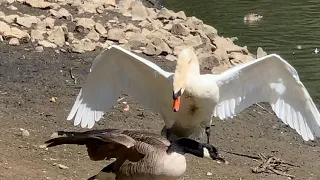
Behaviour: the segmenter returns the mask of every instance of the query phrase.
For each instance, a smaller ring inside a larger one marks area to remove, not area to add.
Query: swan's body
[[[286,124],[293,128],[306,140],[312,140],[320,135],[320,115],[312,99],[300,80],[295,69],[278,55],[274,54],[265,56],[245,64],[239,65],[217,75],[209,74],[200,75],[198,60],[192,48],[182,50],[178,58],[175,73],[165,71],[153,63],[118,46],[111,46],[95,58],[87,79],[80,92],[69,115],[68,120],[75,118],[74,125],[92,128],[96,122],[103,116],[104,111],[110,109],[115,103],[122,91],[130,95],[137,101],[153,111],[160,113],[165,122],[165,128],[169,131],[172,127],[172,135],[197,138],[204,134],[205,129],[209,130],[213,116],[223,119],[234,117],[238,113],[255,103],[262,102],[269,102],[278,117]],[[172,98],[175,100],[172,108]]]
[[[186,160],[184,154],[189,153],[198,157],[207,158],[220,161],[221,162],[227,162],[219,156],[215,147],[209,144],[202,143],[186,138],[181,138],[170,143],[168,140],[158,135],[144,131],[137,130],[102,129],[104,130],[95,130],[83,132],[68,132],[60,131],[59,134],[61,137],[54,138],[47,141],[47,147],[51,147],[64,144],[71,144],[86,145],[90,159],[96,161],[113,158],[117,160],[107,166],[97,175],[90,178],[91,179],[97,179],[101,180],[110,179],[110,175],[114,177],[111,179],[124,180],[175,180],[182,176],[186,170]]]

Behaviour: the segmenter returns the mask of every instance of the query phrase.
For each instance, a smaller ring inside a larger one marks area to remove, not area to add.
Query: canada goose
[[[187,48],[181,51],[178,57],[175,73],[165,71],[155,64],[118,46],[113,45],[98,55],[92,64],[91,71],[82,87],[68,116],[68,120],[74,119],[74,125],[84,127],[92,128],[96,121],[100,120],[106,110],[110,109],[116,102],[122,91],[128,94],[135,100],[151,110],[160,113],[164,120],[167,138],[172,140],[171,135],[178,135],[173,129],[179,129],[182,137],[198,138],[207,133],[207,143],[209,143],[210,128],[213,116],[223,119],[235,117],[241,111],[255,103],[262,102],[268,102],[277,116],[286,124],[295,129],[306,142],[320,136],[320,115],[312,99],[299,78],[298,74],[294,68],[277,54],[270,54],[247,63],[233,67],[220,74],[200,74],[198,59],[193,48]]]
[[[215,147],[209,144],[202,143],[188,138],[181,138],[171,143],[162,136],[151,133],[141,130],[130,130],[108,129],[101,130],[92,130],[84,132],[69,132],[59,131],[58,133],[61,137],[54,138],[46,141],[47,147],[51,147],[63,144],[71,144],[86,145],[88,154],[91,160],[97,161],[112,158],[116,158],[116,160],[103,169],[98,175],[90,178],[91,179],[103,179],[111,174],[115,174],[117,180],[135,179],[140,180],[144,179],[148,180],[153,179],[176,179],[183,175],[186,169],[186,160],[184,154],[187,153],[192,154],[199,157],[212,159],[222,162],[227,162],[219,156]]]
[[[247,22],[252,22],[261,20],[261,19],[264,17],[260,15],[255,13],[250,13],[244,16],[244,21]]]

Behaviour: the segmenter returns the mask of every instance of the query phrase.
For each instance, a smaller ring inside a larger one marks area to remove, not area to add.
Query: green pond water
[[[314,52],[317,47],[320,52],[320,1],[316,0],[261,0],[193,0],[167,0],[165,6],[175,11],[184,10],[187,16],[195,16],[204,21],[204,23],[211,25],[217,29],[220,36],[231,37],[239,37],[235,43],[241,46],[247,45],[250,52],[256,54],[257,47],[262,47],[268,54],[273,53],[277,53],[290,63],[298,72],[300,78],[315,101],[320,101],[320,53],[316,54]],[[250,24],[244,24],[243,17],[249,13],[257,13],[263,16],[262,20],[258,22]],[[302,46],[299,50],[297,46]]]

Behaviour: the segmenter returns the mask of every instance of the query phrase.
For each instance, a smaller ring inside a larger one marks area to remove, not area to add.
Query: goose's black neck
[[[167,153],[170,153],[175,152],[183,155],[183,154],[187,153],[192,154],[199,157],[203,157],[204,155],[203,148],[204,148],[203,144],[194,140],[187,138],[180,138],[180,139],[173,141],[169,147],[167,151]]]

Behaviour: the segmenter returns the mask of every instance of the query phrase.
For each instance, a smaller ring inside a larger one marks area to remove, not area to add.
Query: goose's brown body
[[[172,144],[162,136],[139,130],[130,130],[106,129],[104,130],[95,130],[83,132],[59,132],[60,137],[52,139],[46,142],[48,147],[64,144],[71,144],[86,145],[89,157],[93,160],[96,161],[113,158],[117,159],[105,168],[94,178],[98,179],[107,174],[115,174],[117,180],[164,180],[162,179],[171,180],[177,179],[183,175],[186,169],[186,160],[184,155],[185,151],[183,145],[195,148],[190,152],[194,151],[193,154],[200,157],[204,157],[204,147],[208,153],[214,153],[206,156],[213,159],[217,157],[216,150],[212,145],[204,145],[196,141],[189,139],[185,139],[179,143],[183,146],[173,142]]]

